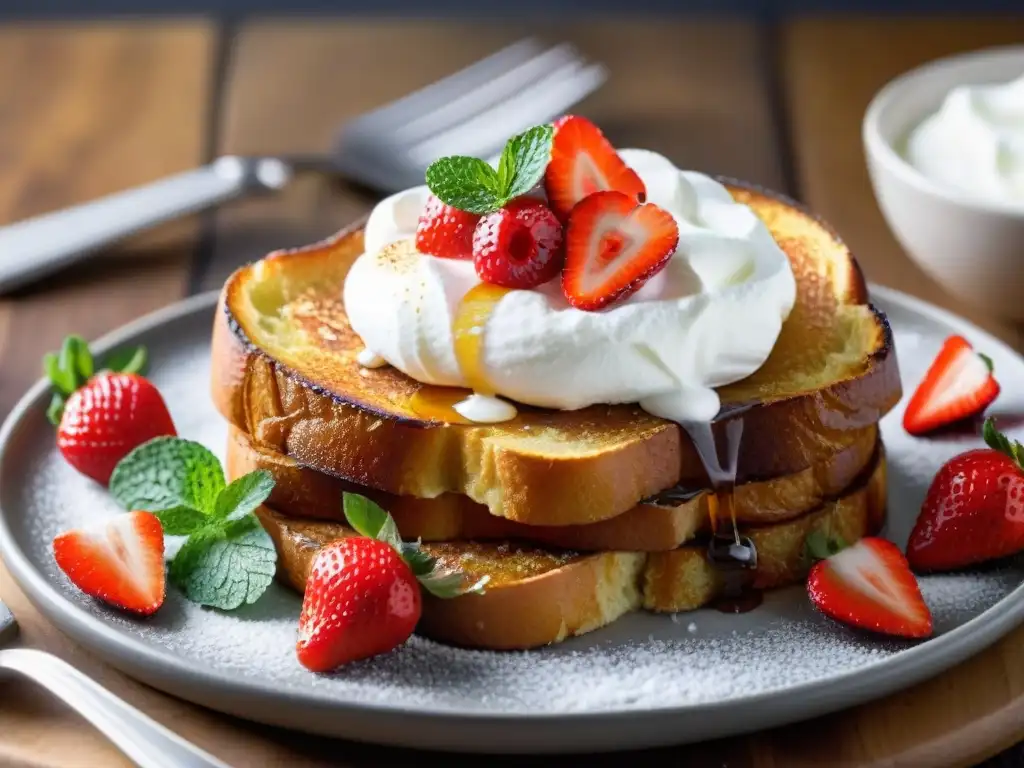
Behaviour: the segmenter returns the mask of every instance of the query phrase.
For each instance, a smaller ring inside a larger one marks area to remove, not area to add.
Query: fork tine
[[[531,59],[544,49],[535,38],[524,38],[473,64],[440,80],[357,118],[346,126],[345,131],[350,134],[360,134],[382,130],[385,124],[400,125],[412,118],[446,103],[463,92],[473,90],[523,62]]]
[[[451,154],[467,154],[480,157],[488,157],[503,146],[508,137],[539,123],[552,119],[599,87],[606,77],[605,69],[599,65],[584,66],[576,61],[532,84],[510,98],[446,132],[433,136],[409,149],[408,158],[419,167],[424,168],[436,158]]]
[[[395,127],[392,140],[401,145],[413,145],[430,137],[465,122],[474,116],[490,109],[552,73],[571,65],[579,66],[580,58],[571,46],[563,44],[556,46],[472,89],[464,91],[447,103],[435,105],[433,110],[419,115],[404,125]]]

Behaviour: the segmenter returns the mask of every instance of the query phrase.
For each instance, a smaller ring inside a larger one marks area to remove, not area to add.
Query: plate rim
[[[713,715],[720,710],[756,707],[770,713],[757,728],[793,722],[791,699],[803,699],[802,717],[852,707],[911,686],[952,667],[989,647],[1024,621],[1024,582],[974,618],[940,636],[840,674],[752,694],[716,701],[629,709],[620,707],[560,712],[512,712],[440,706],[423,707],[340,698],[320,692],[273,685],[208,667],[196,668],[178,654],[125,632],[69,601],[43,573],[36,569],[17,542],[0,505],[0,553],[10,573],[31,603],[52,623],[83,646],[130,676],[138,678],[137,669],[154,670],[163,678],[172,676],[198,690],[211,689],[222,697],[244,696],[291,703],[343,715],[347,713],[386,718],[414,718],[421,723],[458,721],[496,725],[554,723],[600,725],[613,720]],[[956,314],[895,289],[869,284],[869,301],[902,308],[970,336],[978,337],[1024,364],[1024,356],[988,332]],[[216,308],[219,291],[215,290],[192,296],[139,318],[100,337],[93,345],[100,353],[130,338],[187,316]],[[0,426],[0,465],[5,461],[13,433],[50,390],[47,380],[41,378],[23,395]],[[642,743],[673,743],[647,738]],[[638,740],[622,748],[640,745]]]

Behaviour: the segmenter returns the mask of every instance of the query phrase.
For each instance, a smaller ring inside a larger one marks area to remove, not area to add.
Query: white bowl
[[[874,97],[865,115],[862,132],[869,173],[878,203],[887,222],[903,248],[931,276],[953,295],[1004,317],[1024,320],[1024,203],[1011,204],[985,200],[931,181],[907,162],[901,154],[907,135],[920,121],[938,109],[947,93],[957,85],[1008,82],[1024,73],[1024,45],[984,50],[934,61],[906,73],[886,85]]]

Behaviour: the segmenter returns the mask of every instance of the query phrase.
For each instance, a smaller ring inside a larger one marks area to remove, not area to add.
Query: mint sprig
[[[47,409],[47,418],[55,426],[59,424],[67,398],[89,380],[95,372],[144,373],[147,362],[146,348],[141,346],[115,349],[110,352],[97,364],[85,340],[79,335],[70,335],[64,339],[60,351],[47,353],[43,359],[43,370],[53,389],[51,401]]]
[[[496,170],[479,158],[456,156],[440,158],[429,166],[426,172],[426,182],[432,193],[445,203],[461,210],[482,215],[499,209],[516,197],[526,194],[537,185],[543,176],[551,155],[553,128],[549,123],[531,128],[509,139],[504,148]]]
[[[160,520],[166,534],[189,537],[170,563],[169,576],[192,602],[225,610],[231,610],[258,600],[270,585],[276,569],[277,555],[273,542],[253,512],[268,496],[275,485],[271,475],[263,470],[252,472],[227,484],[220,461],[202,444],[176,437],[158,437],[139,446],[119,462],[111,477],[109,491],[125,509],[152,511]]]
[[[358,494],[343,493],[343,510],[349,525],[361,535],[388,543],[402,556],[423,588],[435,596],[441,598],[451,598],[470,593],[482,594],[489,579],[486,575],[475,582],[468,584],[465,575],[460,572],[441,568],[434,557],[421,548],[420,542],[403,542],[392,517],[372,500]]]

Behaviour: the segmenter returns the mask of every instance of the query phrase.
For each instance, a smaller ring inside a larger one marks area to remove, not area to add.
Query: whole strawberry
[[[1011,555],[1024,549],[1024,446],[1007,438],[996,429],[990,418],[985,422],[983,434],[986,442],[992,448],[972,450],[951,459],[939,470],[929,490],[908,542],[907,559],[916,571],[939,571],[956,569]]]
[[[307,584],[299,622],[298,656],[300,663],[312,671],[327,672],[347,663],[386,652],[402,644],[412,633],[420,617],[422,602],[418,583],[410,567],[392,546],[382,541],[363,537],[352,537],[333,542],[320,551],[313,565]]]
[[[301,664],[313,672],[327,672],[351,662],[388,652],[405,642],[413,632],[422,612],[421,586],[437,597],[450,598],[481,591],[486,579],[467,587],[461,573],[438,571],[435,560],[414,543],[402,542],[392,517],[366,497],[345,493],[343,499],[345,517],[359,535],[340,539],[325,546],[317,555],[308,578],[300,617],[296,653]]]
[[[145,353],[142,348],[112,354],[101,372],[94,373],[95,364],[85,342],[77,336],[70,336],[64,343],[60,352],[48,354],[44,359],[44,368],[55,389],[47,415],[57,427],[57,446],[65,460],[83,474],[106,486],[117,463],[136,447],[156,436],[176,436],[176,430],[163,398],[153,384],[138,373],[145,366]]]

